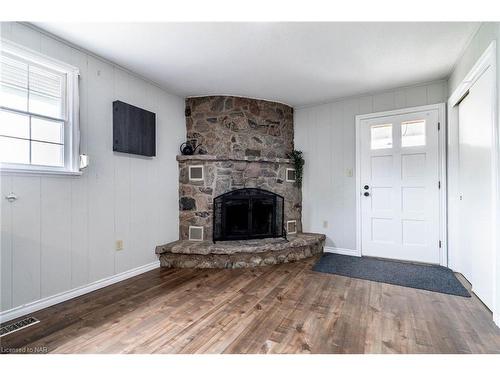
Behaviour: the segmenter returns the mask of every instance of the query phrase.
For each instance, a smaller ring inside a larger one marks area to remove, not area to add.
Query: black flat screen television
[[[156,117],[155,113],[131,105],[120,101],[113,101],[113,151],[146,156],[151,157],[156,156],[156,152],[155,127]]]

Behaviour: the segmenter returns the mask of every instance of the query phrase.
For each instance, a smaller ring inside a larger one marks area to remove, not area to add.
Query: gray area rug
[[[325,253],[313,267],[313,271],[333,274],[397,285],[436,292],[466,297],[471,297],[466,288],[462,285],[451,270],[445,267],[434,265],[428,265],[416,264],[366,257],[356,257],[329,253]]]

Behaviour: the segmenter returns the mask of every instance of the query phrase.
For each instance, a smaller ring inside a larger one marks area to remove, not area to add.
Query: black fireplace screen
[[[254,188],[246,188],[228,192],[219,196],[214,199],[214,214],[213,241],[251,239],[275,237],[282,237],[286,235],[283,227],[284,221],[284,198],[277,194],[265,190]]]

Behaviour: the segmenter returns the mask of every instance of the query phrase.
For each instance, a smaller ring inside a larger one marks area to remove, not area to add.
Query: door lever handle
[[[18,197],[13,193],[11,193],[6,196],[5,197],[6,200],[11,203],[18,199]]]

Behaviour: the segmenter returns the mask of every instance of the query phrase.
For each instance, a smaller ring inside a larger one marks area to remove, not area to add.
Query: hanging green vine
[[[293,161],[295,169],[296,177],[296,183],[299,187],[302,185],[303,169],[303,168],[305,161],[303,157],[303,153],[302,151],[294,150],[287,156]]]

